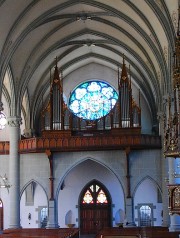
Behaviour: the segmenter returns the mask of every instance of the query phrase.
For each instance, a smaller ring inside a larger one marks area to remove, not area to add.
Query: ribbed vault
[[[30,0],[6,1],[0,0],[0,19],[1,23],[0,28],[1,35],[0,42],[0,65],[1,69],[0,74],[0,86],[1,90],[0,95],[4,94],[11,108],[10,112],[12,116],[23,114],[26,121],[25,124],[28,129],[33,128],[36,120],[38,120],[41,108],[42,98],[44,102],[48,100],[50,77],[50,71],[54,66],[55,59],[57,56],[59,69],[62,70],[64,80],[75,71],[86,65],[93,64],[100,65],[117,73],[119,68],[121,69],[123,55],[125,55],[126,64],[130,69],[132,82],[137,89],[140,90],[150,109],[154,123],[156,122],[157,114],[162,108],[162,100],[164,95],[168,94],[171,90],[171,68],[173,57],[175,33],[177,29],[178,15],[178,0],[171,1],[165,0],[110,0]],[[10,69],[12,77],[11,90],[10,92],[5,79],[6,72]],[[114,79],[109,78],[109,83],[114,82]],[[63,95],[67,97],[70,95]]]

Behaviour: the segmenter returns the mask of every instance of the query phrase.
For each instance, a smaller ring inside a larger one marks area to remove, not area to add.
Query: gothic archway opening
[[[90,183],[88,183],[82,191],[80,197],[80,228],[81,234],[95,234],[101,229],[104,227],[110,227],[111,225],[111,201],[109,193],[105,186],[99,182],[95,180],[94,180]]]

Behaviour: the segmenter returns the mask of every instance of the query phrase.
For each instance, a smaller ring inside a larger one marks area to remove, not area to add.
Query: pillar
[[[54,172],[54,168],[53,164],[54,164],[53,156],[53,152],[49,151],[51,150],[46,150],[46,155],[48,156],[50,168],[50,198],[48,204],[49,209],[48,214],[48,222],[46,228],[59,228],[59,226],[57,220],[57,210],[58,210],[56,206],[56,202],[54,198],[54,175],[53,177]]]
[[[126,198],[126,214],[127,226],[136,226],[135,222],[134,221],[134,209],[133,198]]]
[[[59,209],[56,208],[56,204],[55,199],[50,199],[48,203],[49,203],[48,206],[49,208],[48,221],[46,228],[52,228],[50,229],[55,228],[59,228],[59,226],[57,222],[57,212],[55,212]]]
[[[134,206],[133,199],[131,195],[131,183],[130,176],[131,178],[130,171],[131,173],[130,168],[130,151],[131,151],[129,147],[128,146],[125,150],[126,156],[126,172],[127,184],[126,188],[127,186],[126,196],[127,194],[126,199],[126,214],[127,226],[136,226],[135,222],[134,221]]]
[[[10,211],[9,218],[9,228],[13,229],[20,228],[20,161],[19,148],[20,128],[21,119],[17,117],[10,117],[9,119],[8,117],[8,122],[10,134],[10,144],[9,165],[9,181],[11,186],[9,190],[9,213]]]
[[[162,150],[161,157],[162,158],[161,161],[162,183],[162,212],[163,210],[162,217],[162,226],[165,227],[169,227],[170,220],[168,206],[168,190],[167,185],[169,180],[168,173],[168,159],[165,158],[163,154],[163,148]],[[159,135],[163,136],[162,137],[162,149],[163,147],[164,149],[164,142],[163,138],[164,132],[164,126],[165,114],[161,111],[159,111],[157,115],[158,116],[159,126]],[[166,101],[165,102],[166,104]]]
[[[168,207],[168,190],[167,185],[169,180],[168,175],[168,160],[164,158],[163,157],[162,166],[162,209],[163,213],[162,220],[162,226],[165,227],[169,227],[170,221],[170,219]]]

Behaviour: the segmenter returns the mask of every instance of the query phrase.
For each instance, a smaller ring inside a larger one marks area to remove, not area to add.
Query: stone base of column
[[[164,227],[169,227],[169,221],[163,221],[161,226]]]
[[[10,230],[11,229],[22,229],[21,225],[9,225],[8,229]]]
[[[56,213],[55,204],[55,200],[49,200],[49,214],[48,219],[49,217],[48,222],[46,228],[49,229],[55,229],[59,228],[59,226],[57,222],[56,215],[57,215]]]

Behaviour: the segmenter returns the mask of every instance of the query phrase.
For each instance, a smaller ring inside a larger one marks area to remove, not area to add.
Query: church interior
[[[10,237],[19,238],[23,237],[66,238],[180,238],[180,4],[179,0],[29,0],[0,0],[0,175],[0,238]]]

